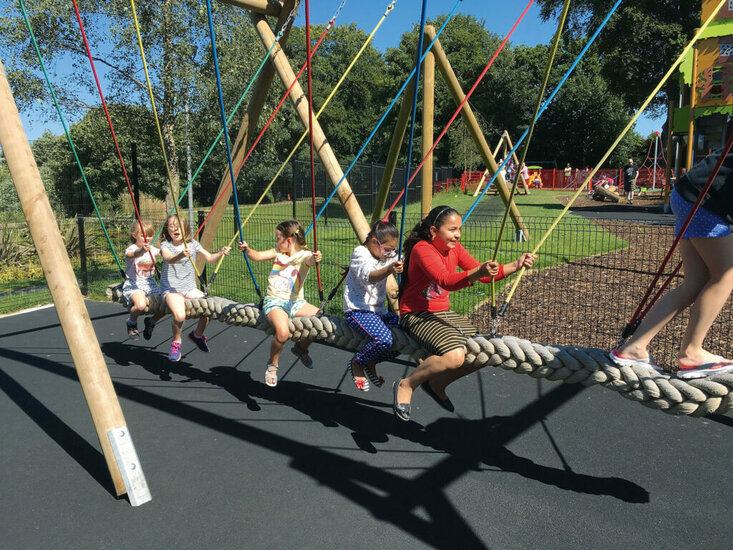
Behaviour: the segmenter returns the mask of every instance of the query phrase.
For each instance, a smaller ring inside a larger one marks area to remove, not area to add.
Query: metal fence
[[[569,215],[558,227],[541,252],[537,268],[528,272],[521,282],[498,331],[543,343],[609,348],[616,342],[624,325],[630,318],[672,241],[673,228],[668,225],[632,221],[589,220]],[[78,248],[72,258],[81,287],[98,297],[109,283],[121,282],[121,277],[95,217],[66,223],[64,232],[71,233],[73,244],[85,243],[82,252]],[[336,285],[357,241],[350,224],[342,218],[334,218],[319,227],[319,247],[325,256],[320,268],[323,291],[326,295]],[[244,302],[257,302],[257,293],[241,254],[235,250],[222,266],[209,293]],[[489,285],[478,284],[452,294],[452,308],[467,315],[482,333],[491,331],[491,294]],[[500,224],[496,218],[476,215],[463,228],[462,243],[478,259],[489,259]],[[18,285],[0,295],[0,313],[20,309],[50,297],[41,277],[24,286]],[[730,297],[705,343],[710,349],[727,356],[733,355],[733,304]],[[659,361],[672,361],[687,319],[686,312],[663,330],[654,342],[654,353]],[[274,228],[281,220],[254,216],[247,225],[247,242],[257,250],[274,247]],[[124,263],[123,250],[128,244],[130,219],[107,219],[106,223],[118,255]],[[531,243],[513,241],[510,236],[499,246],[498,259],[506,264],[531,248]],[[524,218],[530,235],[537,239],[551,225],[553,218]],[[316,274],[312,271],[306,284],[306,299],[320,306]],[[252,263],[256,280],[263,292],[270,266],[268,262]],[[497,284],[497,303],[500,308],[512,277]],[[341,293],[340,289],[328,309],[328,314],[341,315]],[[225,231],[221,231],[212,248],[216,250],[226,243]],[[232,227],[234,220],[225,218],[221,227]],[[670,273],[678,261],[676,257],[666,271]],[[207,277],[211,277],[212,266],[207,266]],[[418,219],[408,219],[409,227]],[[70,227],[76,227],[76,237]]]

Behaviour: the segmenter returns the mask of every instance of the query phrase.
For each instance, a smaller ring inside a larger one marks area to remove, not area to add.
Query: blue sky
[[[500,36],[505,36],[526,7],[525,0],[464,0],[459,4],[458,12],[472,15],[485,23],[486,28]],[[418,0],[397,0],[394,9],[385,21],[374,38],[374,46],[383,51],[390,47],[397,47],[402,34],[420,22],[422,2]],[[355,23],[367,32],[371,31],[381,17],[389,0],[348,0],[337,19],[337,24]],[[556,21],[543,22],[539,17],[539,8],[533,4],[528,13],[513,35],[511,43],[533,45],[549,43],[556,28]],[[53,117],[46,123],[36,114],[21,115],[25,129],[31,140],[41,135],[46,127],[58,135],[64,131],[57,119],[53,105],[49,103],[45,106],[52,112]],[[312,24],[321,24],[330,20],[342,0],[314,0],[310,3],[310,19]],[[456,0],[428,1],[427,19],[433,19],[439,15],[449,13]],[[636,126],[636,131],[643,135],[660,129],[664,119],[652,120],[641,117]],[[301,27],[305,20],[303,3],[295,24]],[[101,86],[106,89],[104,81]]]

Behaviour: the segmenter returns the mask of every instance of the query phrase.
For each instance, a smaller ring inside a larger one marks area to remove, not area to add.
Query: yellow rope
[[[554,221],[535,247],[532,253],[536,254],[539,249],[544,243],[555,228],[563,216],[567,213],[574,202],[583,191],[588,183],[634,124],[638,118],[668,79],[718,13],[727,0],[721,0],[715,9],[689,42],[680,55],[661,80],[644,102],[621,133],[594,168],[583,183],[572,196],[571,199]],[[504,306],[504,310],[511,299],[526,269],[523,266],[518,273],[514,283],[507,297]]]
[[[169,186],[175,209],[175,213],[179,224],[179,228],[183,237],[183,241],[184,249],[188,250],[184,233],[177,199],[174,190],[162,133],[157,113],[155,102],[144,51],[134,0],[130,0],[132,13],[144,70],[146,78],[147,86],[151,101],[153,115],[157,129],[165,166]],[[189,259],[197,276],[201,276],[192,258],[189,255]]]
[[[394,7],[395,1],[392,1],[389,5],[383,15],[358,52],[319,110],[313,117],[317,120],[333,97],[371,41],[373,37]],[[308,130],[306,129],[263,192],[242,223],[242,228],[246,225],[252,215],[264,198],[296,151],[308,134]],[[240,235],[238,230],[226,246],[231,247],[234,242]],[[215,266],[214,273],[217,273],[224,258],[223,256]]]

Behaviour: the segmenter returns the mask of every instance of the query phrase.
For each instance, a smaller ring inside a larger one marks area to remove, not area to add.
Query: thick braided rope
[[[466,364],[479,367],[494,366],[539,378],[589,386],[599,384],[643,405],[676,415],[702,416],[710,414],[722,414],[733,408],[733,373],[723,373],[692,380],[684,380],[640,366],[620,367],[612,364],[605,350],[570,346],[548,346],[509,336],[488,338],[477,336],[467,341]],[[270,333],[274,332],[265,317],[255,305],[238,303],[219,297],[186,300],[187,318],[208,317],[229,325],[252,327]],[[306,340],[321,340],[341,348],[356,351],[365,346],[366,340],[347,325],[343,318],[329,316],[296,318],[290,320],[291,339],[295,341]],[[398,328],[392,327],[393,349],[418,363],[429,354],[414,340]],[[148,297],[147,314],[169,313],[161,295]],[[108,288],[108,296],[129,308],[119,286]]]

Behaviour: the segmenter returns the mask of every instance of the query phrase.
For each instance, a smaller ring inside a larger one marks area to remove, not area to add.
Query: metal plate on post
[[[148,486],[139,460],[130,434],[126,425],[121,427],[109,430],[107,434],[127,492],[129,500],[132,506],[138,506],[150,501],[152,497]]]

